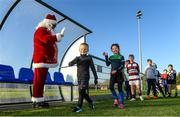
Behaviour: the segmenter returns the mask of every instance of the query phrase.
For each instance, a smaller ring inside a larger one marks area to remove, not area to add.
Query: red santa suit
[[[48,14],[45,19],[41,22],[40,23],[36,29],[35,33],[34,34],[34,44],[33,63],[34,72],[33,87],[33,94],[32,101],[35,102],[43,102],[44,100],[43,94],[45,81],[46,81],[46,77],[48,70],[48,68],[56,67],[58,64],[57,57],[58,49],[56,43],[60,41],[61,39],[61,35],[60,33],[54,34],[53,31],[52,26],[55,25],[56,25],[56,19],[54,15],[52,15]]]

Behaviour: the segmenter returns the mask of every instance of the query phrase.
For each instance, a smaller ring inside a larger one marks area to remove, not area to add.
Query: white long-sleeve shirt
[[[149,64],[145,69],[145,73],[146,79],[156,79],[156,70],[153,66],[149,66]]]

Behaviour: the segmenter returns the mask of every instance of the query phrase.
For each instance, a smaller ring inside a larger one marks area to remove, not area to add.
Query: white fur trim
[[[58,23],[57,22],[56,20],[44,19],[44,22],[54,24]]]
[[[59,33],[57,33],[56,36],[58,42],[60,42],[62,39],[62,35]]]
[[[43,102],[44,101],[44,97],[37,97],[39,98],[35,97],[32,97],[31,101],[32,99],[32,102]]]
[[[51,20],[45,19],[41,21],[36,28],[36,31],[39,27],[43,27],[46,28],[50,30],[52,30],[52,24],[56,24],[57,22],[55,20]]]
[[[58,66],[58,63],[54,64],[42,63],[33,63],[33,68],[54,68]]]

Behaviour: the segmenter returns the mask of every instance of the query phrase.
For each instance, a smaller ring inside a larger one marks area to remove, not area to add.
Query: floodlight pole
[[[143,13],[139,10],[136,14],[137,19],[138,23],[138,41],[139,49],[139,53],[140,67],[140,73],[142,73],[143,72],[142,67],[142,48],[141,35],[140,25],[140,21],[142,14]],[[142,79],[140,80],[141,86],[141,92],[143,90],[143,86]],[[140,75],[141,77],[141,74]]]
[[[141,35],[140,25],[140,21],[142,14],[141,10],[140,12],[139,10],[136,14],[137,19],[138,23],[138,39],[139,53],[140,67],[140,72],[142,73],[143,72],[142,67],[142,48]]]

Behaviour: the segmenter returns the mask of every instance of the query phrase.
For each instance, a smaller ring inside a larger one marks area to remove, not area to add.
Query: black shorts
[[[89,81],[87,80],[78,80],[78,83],[79,89],[88,89],[89,87]]]
[[[118,85],[118,89],[119,91],[122,90],[122,85],[124,80],[122,74],[123,73],[117,73],[119,74],[111,75],[109,87],[110,89],[114,89],[114,84],[117,83]]]
[[[117,84],[119,80],[120,81],[123,82],[124,80],[123,73],[118,71],[116,74],[111,74],[111,79],[113,79]]]

